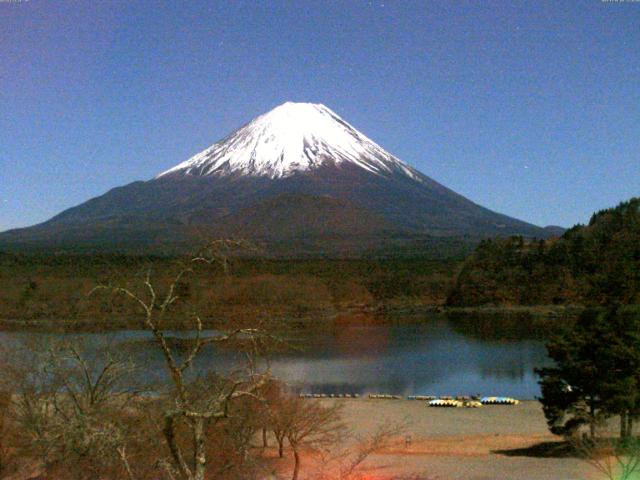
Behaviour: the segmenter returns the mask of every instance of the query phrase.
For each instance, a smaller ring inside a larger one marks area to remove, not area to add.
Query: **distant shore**
[[[245,309],[240,307],[220,308],[219,314],[213,318],[203,318],[206,328],[224,328],[230,319],[241,317],[249,318],[252,314],[257,318],[270,317],[283,325],[295,328],[306,329],[325,326],[337,322],[347,322],[354,325],[382,325],[414,323],[420,323],[425,320],[424,316],[441,315],[447,318],[479,318],[483,319],[498,318],[502,320],[509,319],[543,321],[553,321],[560,318],[573,318],[585,307],[548,305],[534,306],[507,306],[451,307],[410,303],[403,304],[396,302],[392,304],[370,305],[352,305],[322,308],[301,312],[285,307],[262,309],[258,312],[253,309]],[[124,317],[104,319],[84,318],[43,318],[27,319],[0,318],[0,331],[61,331],[94,332],[133,329],[141,328],[140,317]],[[171,330],[186,330],[194,328],[191,323],[176,317],[171,324]]]
[[[492,319],[543,322],[554,322],[559,318],[574,318],[584,307],[576,306],[543,305],[537,306],[491,306],[469,307],[448,307],[441,305],[393,302],[375,305],[344,305],[312,309],[302,312],[296,309],[285,306],[261,309],[236,307],[220,308],[219,314],[212,318],[203,318],[206,328],[224,328],[231,319],[242,317],[249,320],[253,315],[257,319],[270,317],[283,326],[305,330],[324,327],[338,323],[348,323],[352,325],[391,325],[423,322],[426,316],[440,315],[450,319],[469,319],[478,318],[486,321]],[[0,318],[0,331],[41,331],[94,332],[135,329],[141,329],[140,317],[122,317],[105,319],[85,318],[52,318],[42,317],[28,319]],[[176,317],[171,324],[171,330],[188,330],[193,328],[191,322]]]

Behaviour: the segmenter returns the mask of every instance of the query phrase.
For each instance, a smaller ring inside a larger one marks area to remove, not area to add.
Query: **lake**
[[[549,363],[542,340],[521,335],[479,334],[442,317],[433,316],[420,323],[369,326],[341,325],[314,335],[303,350],[275,354],[268,361],[274,375],[309,393],[385,393],[405,395],[503,395],[532,400],[540,392],[532,369]],[[80,341],[87,350],[102,348],[124,355],[140,367],[142,377],[149,381],[163,378],[165,371],[162,357],[148,332],[137,330],[96,333],[53,334],[26,332],[0,332],[0,344],[8,345],[19,343],[27,339],[38,343],[61,338]],[[194,365],[194,372],[202,372],[208,369],[228,370],[239,364],[241,355],[211,346],[203,350]],[[172,337],[189,337],[189,332],[173,332]]]

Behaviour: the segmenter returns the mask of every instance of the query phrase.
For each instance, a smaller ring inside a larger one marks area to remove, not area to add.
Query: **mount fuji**
[[[386,175],[396,172],[418,180],[420,175],[398,159],[392,156],[342,119],[324,105],[288,102],[258,117],[229,136],[188,160],[160,174],[157,178],[173,174],[204,176],[222,176],[236,174],[276,179],[289,177],[297,173],[308,172],[327,164],[339,165],[350,164],[377,175]]]
[[[139,181],[120,187],[63,212],[39,225],[0,233],[0,248],[83,250],[160,251],[179,250],[196,245],[211,237],[236,236],[275,246],[287,253],[304,252],[344,254],[428,243],[436,239],[458,238],[477,239],[493,236],[517,235],[545,238],[550,234],[543,228],[497,213],[478,205],[431,179],[386,151],[324,105],[287,102],[256,118],[200,153],[147,181]]]

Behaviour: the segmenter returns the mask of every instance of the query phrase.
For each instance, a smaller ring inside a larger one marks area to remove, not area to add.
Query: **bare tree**
[[[131,480],[134,478],[129,463],[128,449],[134,437],[125,413],[138,393],[132,381],[133,366],[128,361],[117,358],[107,352],[95,353],[90,361],[78,346],[64,343],[54,343],[44,350],[37,351],[27,348],[13,354],[20,353],[24,355],[20,361],[8,362],[2,373],[2,387],[13,393],[11,402],[8,407],[21,435],[15,436],[22,441],[15,445],[22,453],[39,457],[47,470],[64,469],[69,477],[80,478],[94,478],[106,472],[118,473]]]
[[[232,402],[245,397],[259,399],[258,393],[269,377],[268,372],[259,373],[256,368],[255,357],[249,354],[246,371],[242,374],[230,375],[214,385],[199,383],[199,389],[189,382],[186,373],[204,347],[209,344],[227,342],[241,337],[257,347],[257,339],[264,335],[260,330],[252,328],[242,328],[216,336],[203,337],[203,322],[195,312],[192,316],[195,338],[182,359],[172,350],[167,340],[164,327],[167,314],[180,298],[178,293],[179,287],[198,265],[219,265],[226,273],[229,267],[228,252],[244,246],[241,242],[221,240],[211,243],[181,267],[170,282],[163,294],[152,283],[150,270],[145,276],[140,290],[123,286],[104,285],[97,289],[107,289],[115,294],[122,294],[137,304],[143,313],[142,326],[151,332],[157,345],[162,352],[172,385],[172,405],[165,410],[162,432],[171,457],[163,464],[167,476],[172,479],[179,478],[185,480],[204,480],[207,469],[207,429],[221,420],[229,418]],[[186,427],[189,435],[179,435],[180,426]]]
[[[282,400],[281,408],[286,421],[285,435],[293,451],[294,459],[294,466],[291,480],[297,480],[301,466],[303,449],[307,448],[316,450],[320,450],[343,441],[347,433],[346,426],[342,423],[341,410],[342,404],[335,403],[329,406],[324,406],[320,401],[307,400],[291,395]]]
[[[230,331],[206,334],[201,317],[193,312],[189,318],[194,334],[181,348],[175,348],[167,330],[173,326],[173,316],[185,314],[180,292],[189,291],[184,286],[197,269],[211,266],[229,270],[227,255],[232,249],[243,247],[240,242],[218,241],[210,244],[196,256],[181,264],[169,279],[152,280],[152,270],[146,271],[142,279],[125,284],[104,284],[94,289],[127,299],[139,309],[141,326],[151,333],[154,344],[161,354],[168,374],[167,391],[142,397],[132,378],[133,365],[106,352],[98,364],[74,344],[60,343],[45,348],[31,348],[28,353],[32,358],[12,363],[15,367],[3,369],[0,389],[14,393],[10,409],[27,441],[21,447],[39,456],[46,465],[68,470],[67,478],[121,478],[131,480],[158,478],[158,469],[170,480],[204,480],[208,478],[252,478],[260,468],[260,457],[252,454],[252,443],[261,429],[270,428],[278,440],[282,456],[286,439],[294,455],[293,480],[298,480],[305,453],[324,455],[335,444],[343,444],[349,436],[341,419],[340,405],[298,398],[273,379],[258,360],[262,353],[280,340],[261,328],[238,327]],[[226,346],[243,349],[246,357],[243,367],[231,372],[195,375],[194,362],[209,345]],[[357,443],[355,450],[334,457],[342,480],[352,479],[366,458],[380,449],[390,432],[382,431]],[[159,445],[165,453],[156,454]]]
[[[383,422],[370,434],[354,439],[347,448],[343,442],[326,451],[321,451],[320,464],[318,470],[313,477],[314,480],[358,480],[365,477],[365,463],[372,455],[397,444],[398,438],[405,430],[405,424]]]
[[[266,401],[264,405],[263,448],[267,447],[266,429],[270,430],[273,434],[278,446],[278,454],[279,458],[283,458],[284,454],[284,444],[290,420],[289,412],[286,407],[289,394],[286,390],[285,385],[277,381],[273,381],[264,387],[263,397]]]

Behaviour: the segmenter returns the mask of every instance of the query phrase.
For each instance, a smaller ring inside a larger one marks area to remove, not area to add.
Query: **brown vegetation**
[[[165,334],[173,315],[185,315],[191,289],[191,278],[201,269],[212,272],[215,267],[227,268],[227,259],[218,252],[238,244],[226,241],[212,243],[198,255],[177,267],[170,281],[155,283],[151,273],[120,283],[106,283],[93,290],[121,297],[137,306],[140,327],[150,331],[165,360],[167,382],[150,390],[150,385],[140,386],[135,375],[135,366],[107,350],[86,352],[76,344],[27,345],[20,350],[8,349],[3,356],[0,377],[2,391],[10,392],[3,410],[3,465],[10,471],[24,470],[31,463],[49,478],[87,480],[165,478],[169,480],[247,479],[263,476],[270,464],[265,452],[268,431],[273,431],[279,443],[280,455],[284,457],[286,441],[294,459],[291,476],[296,480],[301,472],[303,456],[330,455],[331,449],[341,445],[350,437],[342,422],[339,407],[301,400],[272,378],[268,370],[259,371],[257,359],[280,341],[267,330],[246,326],[215,336],[202,336],[203,322],[198,314],[193,313],[187,318],[195,332],[194,340],[180,350],[174,349]],[[213,343],[223,344],[238,339],[234,348],[245,348],[247,361],[242,370],[194,377],[190,367],[205,345]],[[358,461],[351,466],[353,472],[382,442],[377,440],[371,447],[357,447]],[[256,441],[261,435],[263,444],[259,446]]]
[[[168,314],[179,328],[189,309],[196,309],[207,326],[224,324],[232,318],[243,317],[249,321],[257,316],[318,319],[332,315],[336,312],[357,309],[371,310],[394,305],[436,305],[444,303],[456,269],[456,261],[437,261],[421,258],[390,260],[278,260],[235,258],[230,263],[230,273],[199,270],[193,273],[189,281],[177,286],[181,299]],[[122,297],[86,295],[98,283],[128,285],[143,278],[150,269],[159,288],[166,288],[181,267],[178,259],[123,256],[15,256],[0,253],[0,320],[5,328],[43,325],[48,328],[73,326],[78,329],[103,329],[137,326],[136,307]]]

